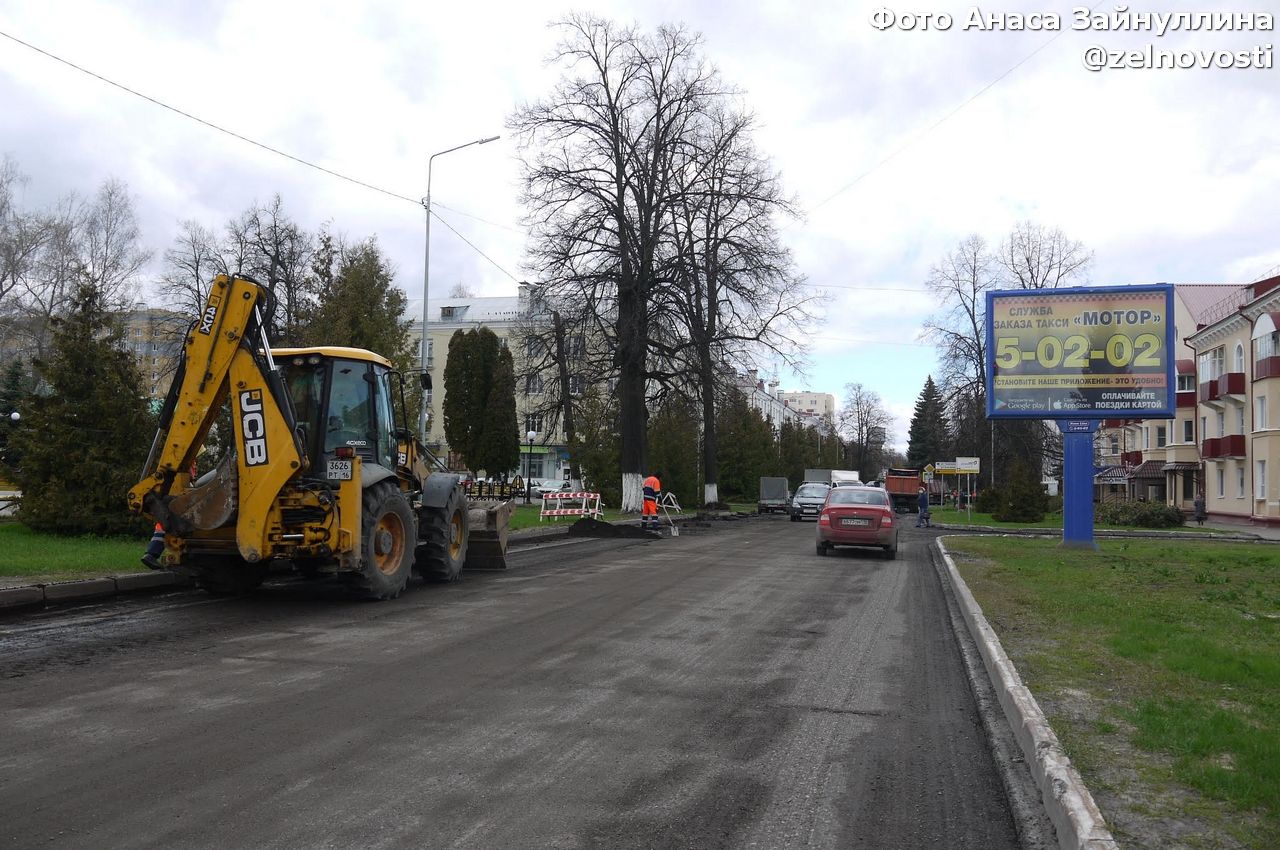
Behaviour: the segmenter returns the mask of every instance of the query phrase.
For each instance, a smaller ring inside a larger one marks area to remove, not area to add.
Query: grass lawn
[[[0,578],[25,578],[32,582],[51,581],[146,571],[139,560],[147,545],[148,539],[83,537],[62,537],[37,533],[16,522],[0,523]]]
[[[1053,540],[994,538],[948,539],[959,570],[1096,798],[1122,847],[1280,847],[1280,546],[1138,539],[1099,541],[1099,551],[1065,549]]]

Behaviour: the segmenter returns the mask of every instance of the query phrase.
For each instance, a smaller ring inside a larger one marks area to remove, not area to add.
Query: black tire
[[[416,552],[415,568],[427,581],[452,582],[460,577],[466,558],[469,530],[465,496],[460,488],[454,488],[444,508],[423,508],[420,514],[421,540]]]
[[[828,553],[828,547],[819,541],[816,546],[816,553],[820,556],[826,556]]]
[[[800,521],[800,517],[798,515],[792,514],[789,519],[793,522],[798,522]]]
[[[898,550],[896,544],[893,547],[885,547],[884,556],[887,560],[896,560]]]
[[[222,558],[202,558],[194,561],[191,566],[194,581],[198,587],[213,595],[220,596],[240,596],[250,593],[262,584],[267,574],[267,563],[264,561],[252,564],[237,556]]]
[[[408,502],[393,480],[384,480],[368,488],[363,495],[360,552],[360,572],[349,576],[347,580],[354,591],[363,597],[380,600],[396,598],[405,588],[412,570],[414,552],[417,540],[413,517]]]

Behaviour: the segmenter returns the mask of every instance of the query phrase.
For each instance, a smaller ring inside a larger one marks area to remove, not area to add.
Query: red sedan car
[[[864,486],[842,486],[831,489],[820,512],[818,521],[816,550],[818,555],[826,555],[829,549],[837,545],[851,545],[883,548],[886,558],[895,559],[897,554],[899,528],[889,495],[883,488]]]

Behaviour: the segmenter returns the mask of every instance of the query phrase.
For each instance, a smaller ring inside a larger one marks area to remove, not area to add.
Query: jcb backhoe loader
[[[380,599],[397,597],[415,569],[429,579],[450,581],[458,577],[467,555],[469,523],[467,500],[458,476],[433,468],[434,459],[395,415],[395,398],[405,410],[402,379],[385,357],[359,348],[325,347],[270,350],[262,319],[268,292],[251,278],[219,276],[213,283],[204,311],[190,328],[143,475],[128,495],[130,510],[153,518],[165,529],[165,566],[192,574],[199,585],[215,593],[242,593],[262,583],[271,561],[289,561],[304,575],[334,574],[346,580],[360,594]],[[192,481],[192,465],[221,411],[230,408],[231,448],[213,470]]]

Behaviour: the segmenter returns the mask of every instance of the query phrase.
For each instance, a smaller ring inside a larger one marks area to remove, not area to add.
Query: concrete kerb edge
[[[146,591],[160,588],[190,585],[190,580],[167,571],[130,574],[64,582],[51,582],[0,589],[0,610],[21,608],[47,604],[80,601]]]
[[[1017,671],[957,569],[947,549],[943,537],[938,537],[937,546],[953,586],[961,613],[977,646],[997,697],[1041,793],[1046,810],[1056,830],[1061,850],[1118,850],[1119,846],[1107,827],[1101,813],[1079,774],[1066,755],[1033,695],[1023,684]]]

